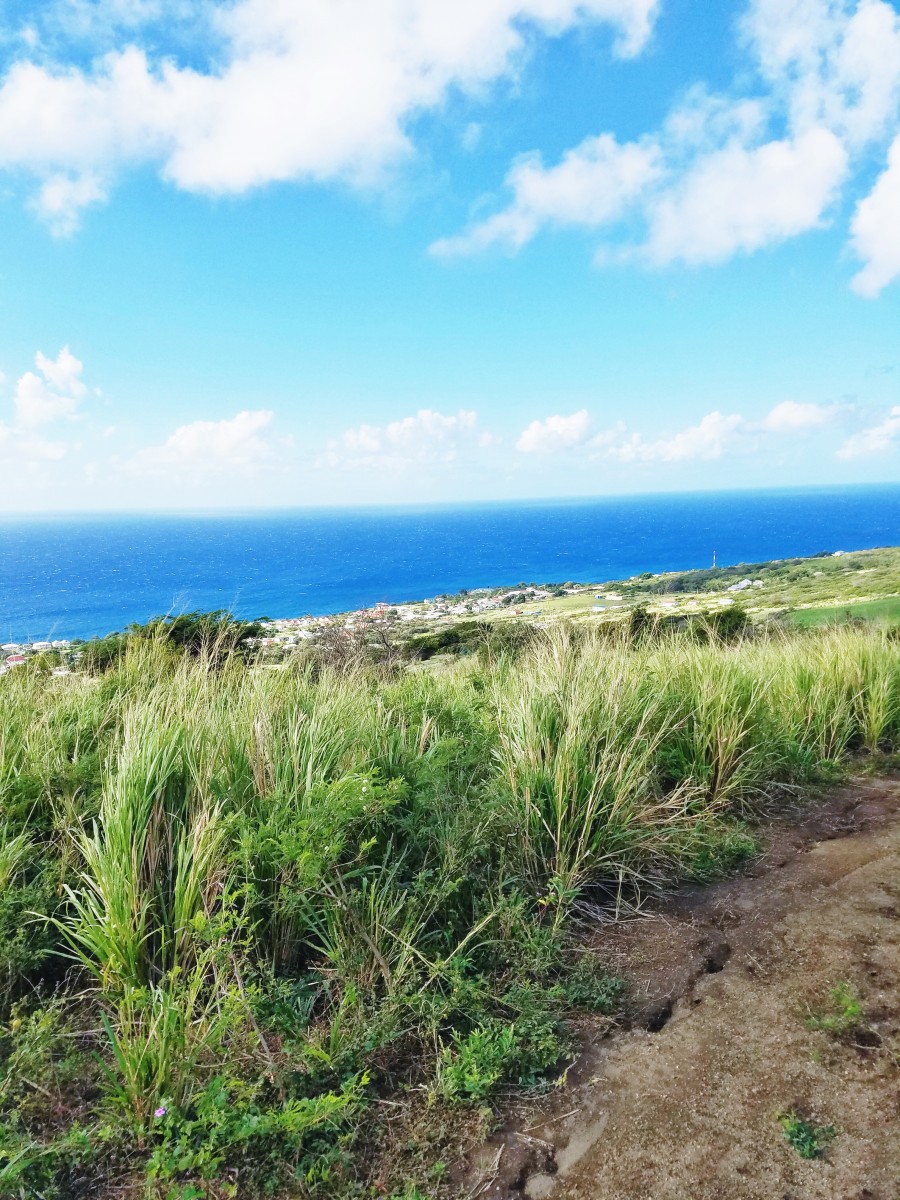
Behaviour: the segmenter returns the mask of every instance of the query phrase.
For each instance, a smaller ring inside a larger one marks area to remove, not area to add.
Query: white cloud
[[[459,236],[437,240],[431,250],[444,255],[474,253],[498,244],[514,252],[548,226],[571,226],[591,231],[619,224],[619,249],[597,251],[597,262],[642,258],[657,265],[718,263],[824,226],[844,184],[864,162],[863,151],[898,128],[900,120],[900,14],[887,0],[750,0],[741,26],[744,49],[750,52],[728,93],[712,96],[701,84],[691,89],[656,130],[623,145],[608,132],[589,138],[565,153],[556,165],[545,167],[536,153],[522,157],[506,175],[513,201]],[[854,247],[866,265],[855,282],[858,291],[873,295],[900,272],[900,225],[892,218],[900,203],[900,171],[889,168],[870,197],[860,205],[854,224]]]
[[[639,462],[678,462],[698,459],[709,460],[720,458],[733,444],[745,427],[745,419],[739,414],[726,415],[716,411],[706,415],[697,425],[681,431],[670,437],[663,437],[647,442],[640,433],[635,433],[622,444],[611,446],[607,453],[609,457],[615,458],[624,463]]]
[[[802,403],[788,400],[776,405],[760,423],[759,428],[767,432],[776,433],[799,433],[822,427],[833,420],[840,408],[838,405],[822,405],[814,403]]]
[[[587,410],[582,409],[568,416],[556,415],[549,416],[543,420],[535,420],[522,432],[516,442],[516,447],[520,452],[530,454],[550,454],[579,445],[585,441],[590,427],[591,421]]]
[[[704,84],[697,84],[691,88],[666,117],[659,140],[665,145],[672,166],[681,168],[690,163],[695,155],[706,153],[729,144],[750,145],[764,140],[768,119],[768,106],[766,98],[753,97],[737,98],[711,92]]]
[[[607,435],[606,455],[622,462],[678,462],[694,460],[714,460],[736,451],[753,451],[755,434],[759,431],[778,436],[795,435],[823,427],[834,419],[844,406],[785,401],[775,406],[760,422],[751,422],[741,414],[724,414],[716,410],[705,416],[695,425],[669,436],[649,440],[637,432],[618,441],[613,430]]]
[[[14,399],[15,426],[23,430],[49,425],[61,418],[69,418],[75,415],[87,389],[81,380],[83,364],[70,353],[69,346],[64,346],[55,361],[38,352],[35,359],[39,374],[27,371],[17,380]]]
[[[874,298],[886,286],[900,275],[900,135],[891,147],[886,168],[877,181],[872,191],[857,206],[851,225],[851,246],[856,255],[865,264],[853,279],[853,287],[861,295]]]
[[[670,434],[651,437],[640,431],[630,431],[621,419],[610,428],[591,435],[592,418],[586,408],[567,416],[556,415],[532,423],[522,432],[515,446],[522,453],[547,455],[569,450],[594,459],[606,459],[625,464],[674,463],[718,460],[728,455],[754,453],[771,446],[773,442],[761,440],[760,435],[767,434],[774,438],[788,438],[826,428],[841,414],[850,411],[848,405],[835,403],[828,405],[788,400],[773,407],[762,419],[752,420],[739,413],[709,412],[694,425]],[[846,459],[889,450],[900,436],[900,409],[898,405],[885,421],[850,438],[837,454]]]
[[[772,141],[750,149],[735,142],[698,160],[675,186],[662,194],[650,204],[647,253],[657,264],[680,260],[693,264],[721,262],[739,251],[749,252],[819,226],[826,208],[834,198],[847,170],[847,155],[838,137],[820,126],[792,140]]]
[[[538,155],[526,156],[513,166],[504,182],[514,195],[511,204],[462,235],[437,241],[431,248],[432,254],[447,256],[476,253],[496,244],[517,251],[545,225],[575,226],[594,229],[621,217],[630,202],[640,195],[659,174],[659,151],[653,144],[620,143],[608,133],[588,139],[566,153],[558,164],[546,169]]]
[[[49,439],[0,421],[0,461],[14,461],[27,467],[42,462],[61,460],[67,453],[70,447],[63,441]]]
[[[83,209],[106,200],[107,193],[97,178],[89,172],[79,175],[53,174],[43,182],[33,202],[32,208],[48,225],[55,237],[68,237],[77,230]]]
[[[887,417],[881,422],[850,437],[837,452],[837,456],[842,459],[849,459],[879,455],[894,449],[900,442],[900,406],[894,406]]]
[[[900,15],[886,0],[752,0],[744,21],[744,30],[762,75],[787,108],[791,127],[797,132],[822,123],[851,144],[860,145],[881,136],[896,118],[900,86]]]
[[[765,122],[764,109],[755,101],[728,102],[696,88],[672,114],[659,134],[623,145],[608,133],[587,139],[551,167],[544,167],[538,155],[524,156],[508,173],[506,183],[513,193],[512,203],[459,236],[437,240],[430,249],[440,256],[478,253],[496,244],[515,252],[546,227],[565,226],[591,230],[636,218],[646,223],[647,234],[639,255],[661,266],[676,261],[697,264],[721,262],[739,252],[749,252],[820,226],[848,171],[848,157],[840,138],[821,125],[790,138],[759,141]]]
[[[608,448],[614,446],[627,432],[627,427],[624,421],[619,420],[613,426],[594,435],[587,442],[588,449],[593,452],[592,457],[600,457],[606,452]]]
[[[516,448],[523,453],[547,455],[565,450],[581,449],[594,458],[610,458],[624,463],[647,462],[678,462],[696,459],[716,459],[732,448],[750,428],[744,417],[738,414],[725,415],[717,411],[707,414],[697,425],[668,436],[649,439],[639,432],[629,433],[626,424],[620,420],[610,428],[590,436],[591,418],[587,410],[583,409],[568,416],[555,415],[532,423],[523,431],[516,443]]]
[[[55,361],[48,358],[38,350],[35,359],[36,365],[43,376],[51,385],[60,391],[77,398],[84,396],[87,390],[81,378],[83,371],[83,364],[74,356],[66,344],[60,351]]]
[[[445,463],[455,461],[461,451],[491,445],[495,440],[491,434],[481,429],[475,411],[460,410],[455,414],[443,414],[430,409],[420,409],[417,413],[382,426],[363,424],[345,431],[340,438],[329,442],[327,450],[318,460],[316,465],[325,468],[354,468],[404,469],[416,464]]]
[[[604,21],[618,30],[618,53],[636,54],[649,36],[659,0],[422,0],[239,0],[208,5],[215,62],[206,70],[151,56],[137,45],[103,54],[87,68],[59,62],[15,62],[0,85],[0,168],[29,172],[39,183],[38,207],[62,233],[71,227],[80,209],[103,198],[106,182],[128,164],[153,163],[175,185],[196,192],[235,193],[276,181],[345,179],[366,185],[410,150],[408,123],[418,113],[438,106],[452,87],[472,92],[513,71],[534,35],[555,36],[579,24]]]
[[[34,359],[38,372],[26,371],[17,380],[14,388],[12,421],[0,421],[0,456],[26,464],[36,462],[57,460],[65,456],[69,448],[66,442],[38,432],[63,420],[70,420],[78,415],[80,405],[88,390],[82,380],[83,365],[65,345],[54,360],[39,351]]]
[[[78,399],[71,395],[62,394],[49,387],[46,381],[32,372],[26,372],[18,380],[16,385],[14,403],[17,425],[23,429],[38,427],[49,424],[61,417],[72,417],[77,409]]]
[[[804,433],[828,425],[846,406],[788,401],[775,405],[761,421],[751,421],[740,414],[709,413],[695,425],[670,435],[650,438],[639,432],[630,432],[622,420],[607,429],[591,435],[592,418],[585,408],[568,416],[556,415],[531,423],[519,436],[515,446],[520,452],[545,455],[573,449],[585,450],[592,458],[609,458],[625,463],[674,462],[718,459],[728,452],[741,448],[752,449],[755,434],[762,432],[778,436]]]
[[[168,472],[174,470],[207,473],[235,470],[247,472],[259,467],[272,455],[273,447],[264,434],[271,424],[274,415],[270,410],[244,411],[220,421],[199,420],[179,427],[161,445],[144,448],[130,460],[130,468],[139,472]]]

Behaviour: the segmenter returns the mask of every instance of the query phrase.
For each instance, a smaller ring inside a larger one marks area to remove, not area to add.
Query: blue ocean
[[[900,543],[900,485],[659,495],[574,500],[395,508],[293,510],[249,513],[0,517],[0,641],[101,635],[163,612],[227,607],[239,615],[281,617],[344,611],[381,601],[398,602],[473,587],[521,582],[601,581],[651,571],[710,566],[714,550],[720,565]]]

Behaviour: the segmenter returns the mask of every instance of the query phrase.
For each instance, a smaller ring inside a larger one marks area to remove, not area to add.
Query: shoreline
[[[767,571],[784,567],[883,553],[900,552],[899,545],[850,550],[834,550],[825,555],[789,556],[781,558],[664,572],[644,572],[621,579],[543,583],[500,584],[461,589],[455,593],[439,593],[421,600],[379,601],[358,608],[268,618],[267,622],[277,634],[293,633],[299,637],[342,622],[348,627],[365,620],[381,621],[387,613],[395,614],[391,619],[408,624],[486,618],[504,608],[511,609],[510,615],[544,615],[533,609],[535,603],[547,604],[568,597],[586,598],[592,592],[600,599],[599,589],[606,589],[606,597],[610,604],[602,607],[607,612],[624,607],[655,588],[663,588],[666,580],[685,579],[702,584],[717,580],[726,588],[733,576],[748,572]],[[18,640],[11,638],[0,644],[0,662],[15,653],[70,652],[82,644],[125,634],[127,626],[84,639],[77,636]],[[865,602],[870,596],[848,597],[832,601],[835,606]],[[171,608],[169,615],[195,610]],[[239,620],[254,620],[225,609]],[[608,594],[610,587],[624,590],[622,594]],[[897,592],[879,593],[887,598]],[[823,606],[829,602],[821,598],[817,603]]]
[[[643,574],[709,568],[715,550],[720,564],[759,563],[850,547],[872,547],[900,542],[900,486],[850,488],[726,491],[658,498],[629,496],[483,506],[478,504],[308,512],[291,510],[207,519],[185,515],[56,520],[0,521],[0,556],[5,564],[0,595],[0,641],[95,637],[166,612],[229,610],[241,618],[327,616],[362,610],[380,602],[402,605],[466,588],[491,590],[523,581],[575,581],[581,586]]]

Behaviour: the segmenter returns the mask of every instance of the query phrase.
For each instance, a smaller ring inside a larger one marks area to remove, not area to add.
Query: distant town
[[[435,627],[465,621],[527,621],[540,628],[562,617],[593,621],[621,620],[638,603],[652,615],[670,619],[697,617],[739,603],[754,621],[791,614],[801,623],[831,617],[839,607],[863,618],[871,605],[873,617],[891,616],[897,606],[899,551],[887,548],[855,552],[835,551],[818,556],[679,572],[643,573],[622,580],[588,584],[571,582],[479,588],[395,604],[383,603],[339,614],[302,616],[261,621],[263,635],[252,641],[273,661],[333,633],[385,635],[402,641]],[[51,675],[66,675],[77,669],[86,643],[81,638],[14,641],[0,644],[0,676],[39,658]]]

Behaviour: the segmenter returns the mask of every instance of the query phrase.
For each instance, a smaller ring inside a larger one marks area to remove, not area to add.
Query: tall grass
[[[685,779],[663,795],[656,766],[661,747],[674,728],[663,698],[653,693],[641,668],[648,654],[633,652],[624,641],[616,645],[594,639],[576,642],[559,630],[532,651],[527,670],[510,671],[494,679],[492,716],[498,732],[496,755],[506,793],[507,817],[516,854],[537,891],[544,891],[559,917],[584,884],[604,876],[618,879],[668,861],[671,841],[698,790],[692,779]]]
[[[363,1075],[409,1083],[472,1078],[473,1098],[509,1071],[527,1074],[559,1052],[559,1038],[534,1015],[559,1001],[568,918],[574,907],[674,879],[712,861],[761,797],[833,770],[856,753],[900,748],[900,642],[884,631],[848,627],[748,638],[727,646],[674,634],[643,639],[558,627],[516,653],[463,659],[427,670],[374,672],[359,662],[340,669],[310,662],[276,669],[175,654],[163,644],[140,639],[104,676],[55,679],[20,670],[0,680],[0,949],[5,1011],[26,986],[62,985],[73,1015],[94,1012],[94,1047],[104,1060],[103,1094],[158,1159],[173,1138],[191,1171],[237,1170],[252,1195],[252,1170],[241,1156],[249,1141],[343,1120],[361,1103]],[[56,953],[28,949],[39,930]],[[284,1161],[299,1162],[301,1137]],[[482,1075],[471,1057],[490,1057]],[[221,1104],[242,1118],[227,1122]]]

